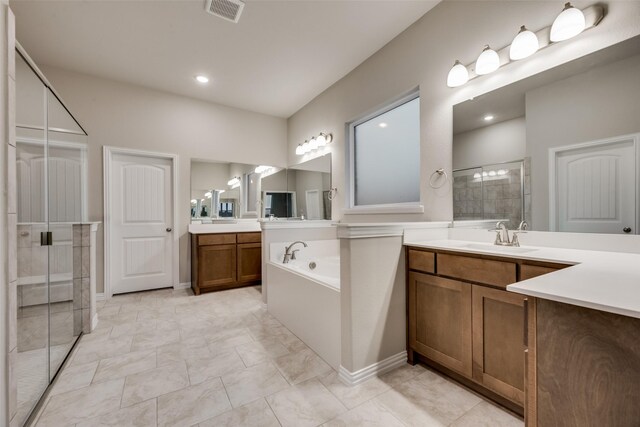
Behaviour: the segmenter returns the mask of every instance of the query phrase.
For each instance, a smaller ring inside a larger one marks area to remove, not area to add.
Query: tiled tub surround
[[[382,376],[353,387],[344,386],[337,377],[337,373],[292,333],[269,314],[262,303],[259,286],[206,294],[194,299],[190,290],[163,290],[118,296],[99,302],[100,323],[94,333],[83,336],[70,362],[61,373],[36,425],[41,426],[74,426],[119,425],[158,426],[340,426],[363,425],[396,426],[523,426],[522,421],[483,400],[476,395],[423,367],[406,365]]]
[[[339,240],[306,240],[308,247],[298,244],[292,249],[299,249],[294,260],[290,260],[287,264],[283,264],[284,250],[285,246],[289,246],[292,242],[279,242],[270,244],[270,260],[267,266],[269,281],[267,306],[270,313],[317,353],[330,365],[335,369],[339,369],[341,353],[340,253]],[[315,267],[311,268],[310,263],[314,263]]]

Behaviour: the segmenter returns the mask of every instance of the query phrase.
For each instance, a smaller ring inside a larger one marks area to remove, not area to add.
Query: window
[[[346,213],[375,212],[375,210],[401,212],[422,212],[423,208],[419,205],[420,195],[420,102],[418,92],[413,92],[382,109],[349,125],[350,143],[350,208]]]

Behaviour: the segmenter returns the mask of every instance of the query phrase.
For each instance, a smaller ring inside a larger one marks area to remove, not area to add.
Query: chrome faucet
[[[298,244],[302,244],[304,247],[308,247],[307,243],[306,243],[302,241],[296,241],[289,245],[289,246],[285,247],[285,251],[283,261],[284,264],[288,263],[291,260],[295,260],[296,258],[295,253],[300,250],[298,249],[291,251],[291,249],[294,245]]]
[[[495,245],[504,246],[512,246],[519,247],[520,245],[518,237],[519,233],[525,233],[528,228],[528,223],[525,221],[521,221],[517,230],[513,230],[513,236],[514,237],[510,238],[508,229],[506,225],[503,221],[499,221],[496,225],[495,230],[488,230],[496,232],[496,237],[494,243]]]

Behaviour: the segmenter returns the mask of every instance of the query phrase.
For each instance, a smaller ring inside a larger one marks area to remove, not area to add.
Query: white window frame
[[[355,203],[355,127],[374,118],[394,109],[417,98],[421,98],[419,88],[415,88],[410,91],[374,110],[346,124],[346,134],[348,138],[346,146],[346,160],[345,165],[346,169],[347,185],[345,208],[342,212],[346,215],[355,214],[420,214],[424,213],[424,207],[420,195],[420,200],[415,202],[395,203],[357,206]]]

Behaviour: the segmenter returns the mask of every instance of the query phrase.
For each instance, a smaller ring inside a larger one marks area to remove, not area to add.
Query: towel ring
[[[440,168],[433,172],[430,176],[429,183],[430,187],[434,189],[438,189],[442,187],[448,180],[448,176],[444,169]],[[445,176],[444,177],[445,179],[443,183],[438,186],[435,185],[433,180],[434,176],[439,177]]]

